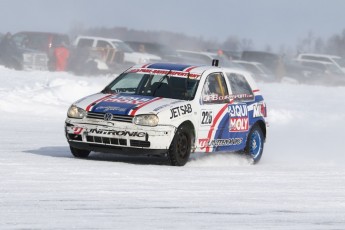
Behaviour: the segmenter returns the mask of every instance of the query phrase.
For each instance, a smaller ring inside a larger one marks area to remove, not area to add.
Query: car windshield
[[[338,63],[337,64],[343,68],[345,68],[345,59],[343,58],[334,58],[334,61]]]
[[[119,41],[112,41],[112,42],[115,46],[115,47],[121,51],[129,53],[131,53],[135,51],[129,46],[123,42]]]
[[[342,70],[334,64],[327,64],[325,65],[327,69],[330,73],[341,75],[343,74]]]
[[[188,75],[184,77],[174,76],[168,74],[172,71],[168,71],[162,74],[138,73],[128,72],[120,75],[101,92],[108,93],[123,93],[137,95],[150,96],[168,98],[184,100],[191,100],[194,98],[196,90],[197,89],[199,80],[192,76],[192,77]]]

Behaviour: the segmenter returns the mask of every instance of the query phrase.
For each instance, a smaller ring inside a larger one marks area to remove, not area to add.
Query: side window
[[[15,43],[17,47],[27,48],[27,43],[28,39],[27,35],[23,34],[16,34],[12,36],[12,38]]]
[[[98,41],[97,42],[96,47],[109,48],[111,48],[112,47],[110,43],[106,41],[102,41],[100,40]]]
[[[229,101],[229,95],[226,83],[222,73],[211,73],[207,78],[204,85],[202,93],[202,97],[201,100],[203,104],[215,104],[228,103]]]
[[[93,43],[93,39],[80,39],[77,45],[77,47],[83,48],[88,47],[92,47]]]
[[[250,86],[245,77],[239,74],[232,73],[228,73],[226,74],[231,86],[232,96],[231,94],[230,98],[240,102],[245,101],[250,101],[254,99],[254,95]]]

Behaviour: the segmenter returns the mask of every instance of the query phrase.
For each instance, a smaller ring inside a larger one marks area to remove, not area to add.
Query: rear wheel
[[[263,152],[264,144],[264,137],[263,133],[261,129],[258,125],[255,125],[251,130],[248,136],[246,145],[245,149],[245,153],[249,155],[253,160],[254,165],[257,161],[258,163],[261,158]]]
[[[71,153],[72,153],[74,157],[79,158],[87,158],[89,156],[90,152],[89,150],[84,150],[75,148],[71,146],[70,147]]]
[[[181,126],[176,132],[168,152],[168,157],[171,165],[176,166],[183,166],[188,162],[191,151],[191,143],[192,137],[191,130],[189,130],[187,126]]]

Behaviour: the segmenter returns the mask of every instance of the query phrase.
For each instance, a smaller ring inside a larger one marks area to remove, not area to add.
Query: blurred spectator
[[[55,71],[66,71],[67,64],[70,53],[64,42],[61,42],[54,50],[55,67]]]
[[[224,54],[223,50],[219,49],[218,48],[217,54],[219,57],[224,56]]]
[[[146,53],[146,49],[144,44],[140,44],[138,50],[138,51],[142,53]]]

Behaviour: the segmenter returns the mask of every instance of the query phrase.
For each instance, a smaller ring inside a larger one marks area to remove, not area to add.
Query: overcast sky
[[[294,47],[298,40],[305,38],[310,31],[316,36],[327,38],[345,29],[345,0],[174,0],[168,1],[162,0],[42,0],[0,0],[0,34],[9,31],[13,33],[23,30],[62,32],[68,32],[74,24],[82,24],[85,28],[102,26],[107,27],[113,27],[122,26],[130,29],[153,30],[151,31],[163,30],[181,33],[192,36],[200,36],[206,39],[211,39],[223,42],[228,36],[236,36],[240,38],[252,39],[256,48],[263,49],[267,44],[277,48],[282,44]]]

